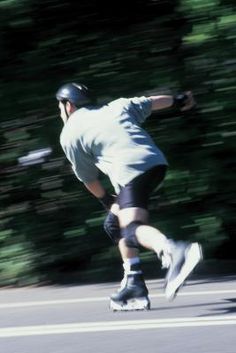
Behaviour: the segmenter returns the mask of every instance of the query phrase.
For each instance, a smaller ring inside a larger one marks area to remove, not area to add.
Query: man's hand
[[[119,210],[119,205],[117,203],[113,203],[110,210],[114,215],[118,216]]]
[[[94,180],[93,182],[85,183],[84,184],[87,189],[94,195],[103,206],[106,211],[110,210],[110,209],[112,205],[115,201],[116,196],[114,195],[109,194],[104,188],[100,181],[98,180]]]
[[[183,111],[187,111],[191,109],[196,105],[196,101],[195,101],[191,91],[188,91],[183,93],[187,96],[187,100],[184,102],[184,106],[179,110]]]
[[[97,199],[99,200],[99,201],[103,206],[106,211],[109,211],[113,204],[114,204],[115,200],[115,196],[110,194],[106,192],[105,192],[104,196]]]

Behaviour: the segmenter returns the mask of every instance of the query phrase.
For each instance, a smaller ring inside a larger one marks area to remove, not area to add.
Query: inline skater
[[[148,202],[151,191],[163,182],[168,166],[166,158],[162,152],[141,125],[153,111],[159,111],[167,108],[176,107],[183,111],[191,109],[195,104],[191,91],[176,95],[157,95],[117,99],[103,106],[97,106],[91,98],[88,88],[81,84],[69,83],[60,87],[55,96],[59,103],[60,115],[64,123],[60,138],[61,145],[77,177],[85,186],[102,204],[108,213],[104,223],[104,227],[106,231],[118,246],[124,265],[124,277],[118,291],[111,295],[110,306],[112,310],[141,310],[150,308],[150,302],[147,288],[143,279],[138,250],[140,246],[155,251],[163,267],[167,269],[165,284],[165,293],[168,300],[174,299],[179,288],[201,259],[201,247],[199,243],[176,242],[168,238],[159,230],[150,225],[148,219]],[[99,178],[99,171],[103,172],[109,179],[114,188],[115,196],[110,195],[104,188]]]

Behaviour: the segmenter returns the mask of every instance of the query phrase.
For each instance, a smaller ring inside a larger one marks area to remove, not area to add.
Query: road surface
[[[109,295],[118,287],[118,283],[111,283],[81,286],[52,286],[36,288],[6,289],[0,290],[0,353],[107,353],[170,353],[174,352],[193,353],[235,353],[236,341],[236,276],[222,276],[220,277],[205,277],[192,280],[183,288],[174,302],[170,303],[166,301],[163,292],[163,280],[157,280],[147,281],[152,307],[150,311],[140,312],[124,312],[114,313],[109,310]]]

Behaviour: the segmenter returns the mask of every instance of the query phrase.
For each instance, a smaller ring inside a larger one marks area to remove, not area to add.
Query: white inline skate
[[[166,277],[165,291],[165,295],[168,300],[173,300],[176,296],[178,291],[184,283],[187,277],[189,276],[196,266],[203,258],[202,253],[201,245],[198,243],[176,242],[171,242],[170,252],[166,257],[165,253],[163,257],[163,262],[167,264],[166,266],[168,269]]]

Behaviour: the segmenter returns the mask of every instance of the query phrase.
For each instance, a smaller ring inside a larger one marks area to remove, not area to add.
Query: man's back
[[[99,108],[83,108],[78,110],[71,115],[62,132],[61,137],[61,144],[68,158],[71,162],[78,178],[84,182],[88,181],[92,176],[95,171],[93,165],[94,165],[109,177],[116,190],[119,190],[118,184],[123,186],[135,177],[156,165],[161,164],[167,164],[166,159],[145,130],[141,127],[141,123],[151,114],[151,103],[146,97],[127,99],[121,98]]]

